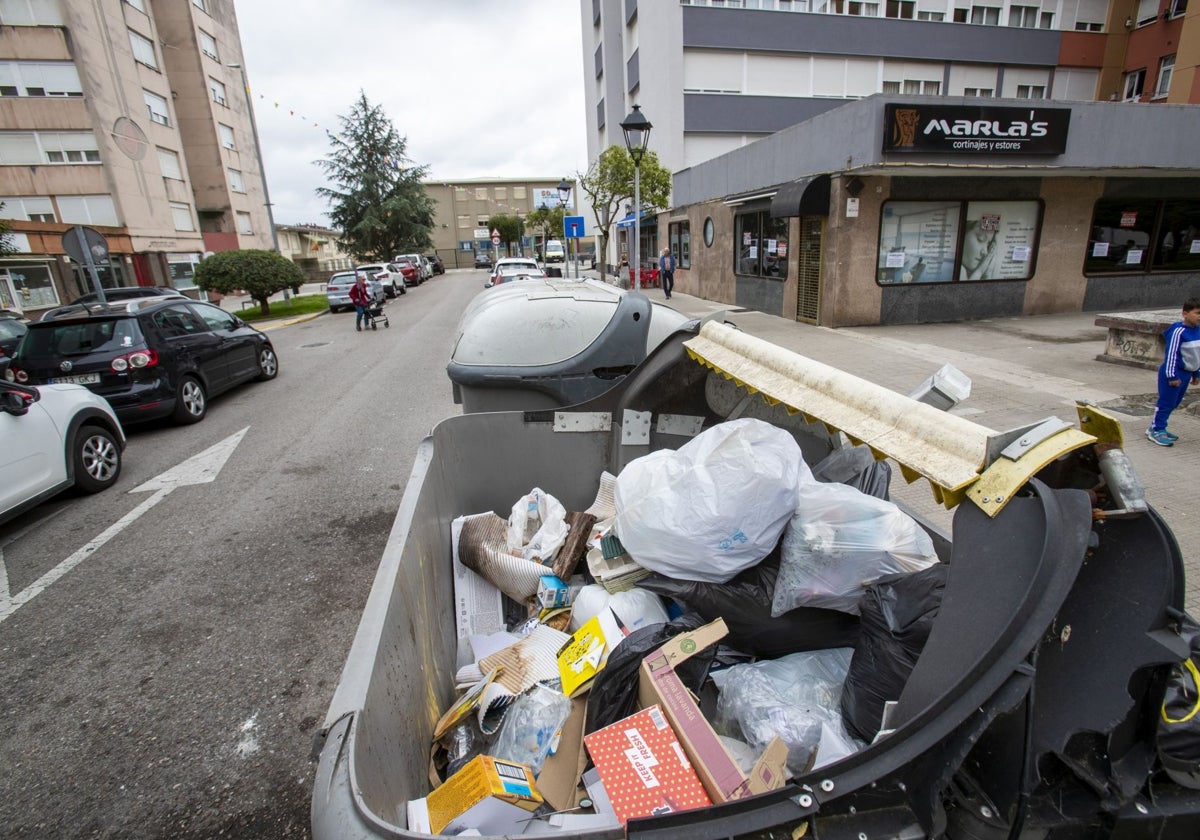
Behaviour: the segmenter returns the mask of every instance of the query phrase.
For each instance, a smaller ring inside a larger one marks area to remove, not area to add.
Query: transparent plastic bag
[[[569,531],[569,527],[565,522],[566,511],[563,505],[553,496],[538,488],[535,488],[513,505],[508,524],[507,541],[509,550],[516,556],[546,565],[550,564],[556,551],[561,547]]]
[[[771,553],[795,509],[797,488],[802,481],[814,481],[793,435],[765,421],[747,418],[721,423],[702,432],[677,450],[659,450],[630,462],[617,477],[615,492],[616,517],[613,529],[631,558],[638,564],[671,578],[723,583]]]
[[[778,659],[734,666],[710,675],[720,691],[713,723],[717,733],[742,740],[759,753],[778,735],[788,747],[787,767],[793,776],[801,775],[813,767],[826,765],[862,748],[863,744],[849,735],[843,726],[840,708],[842,685],[849,667],[853,648],[837,648],[792,654]]]
[[[529,766],[535,777],[540,773],[547,757],[557,749],[562,727],[570,712],[571,702],[564,694],[539,683],[513,701],[505,713],[504,720],[491,755],[495,758]]]
[[[852,487],[835,483],[825,484],[813,482],[801,486],[795,515],[791,519],[783,535],[781,564],[772,602],[771,616],[779,616],[797,607],[820,607],[858,614],[858,602],[868,584],[883,575],[921,571],[938,561],[931,538],[916,522],[893,503],[870,496]]]

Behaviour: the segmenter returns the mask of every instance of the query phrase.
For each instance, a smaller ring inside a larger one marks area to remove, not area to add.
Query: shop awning
[[[827,173],[802,178],[784,185],[777,192],[771,201],[771,214],[773,218],[797,216],[825,216],[829,215],[830,185],[831,177]]]
[[[634,215],[631,211],[628,215],[617,221],[616,226],[618,229],[634,227]],[[648,210],[643,210],[641,214],[641,221],[643,226],[646,225],[648,216],[653,221],[655,215]]]

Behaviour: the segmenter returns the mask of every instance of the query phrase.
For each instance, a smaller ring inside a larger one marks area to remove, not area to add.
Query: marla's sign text
[[[886,104],[883,152],[900,153],[979,154],[1018,154],[1059,155],[1065,151],[1071,109],[1051,108],[1021,108],[990,106],[963,106],[920,104]]]

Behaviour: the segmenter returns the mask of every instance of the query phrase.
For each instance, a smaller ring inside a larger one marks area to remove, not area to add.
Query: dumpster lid
[[[991,516],[997,515],[1018,488],[1046,464],[1067,452],[1095,442],[1096,438],[1071,427],[1060,427],[1016,459],[1003,453],[1012,440],[1043,424],[1000,433],[747,334],[725,324],[704,322],[699,334],[683,344],[691,357],[773,404],[782,404],[809,422],[819,422],[832,432],[842,431],[853,443],[867,445],[877,459],[894,458],[908,483],[924,476],[930,483],[936,500],[948,508],[954,507],[988,473],[992,491],[986,495],[972,494],[971,499]]]

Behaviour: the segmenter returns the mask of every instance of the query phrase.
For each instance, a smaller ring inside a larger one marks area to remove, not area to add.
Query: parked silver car
[[[329,306],[331,312],[354,309],[354,305],[349,296],[350,290],[356,282],[356,272],[352,271],[336,273],[330,277],[326,287],[326,293]],[[382,283],[378,280],[368,275],[368,285],[372,291],[373,299],[376,303],[382,303],[386,297]]]
[[[400,294],[406,294],[407,288],[400,267],[393,263],[379,263],[375,264],[367,264],[355,267],[355,271],[364,272],[371,278],[378,280],[382,285],[387,298],[393,298]]]

